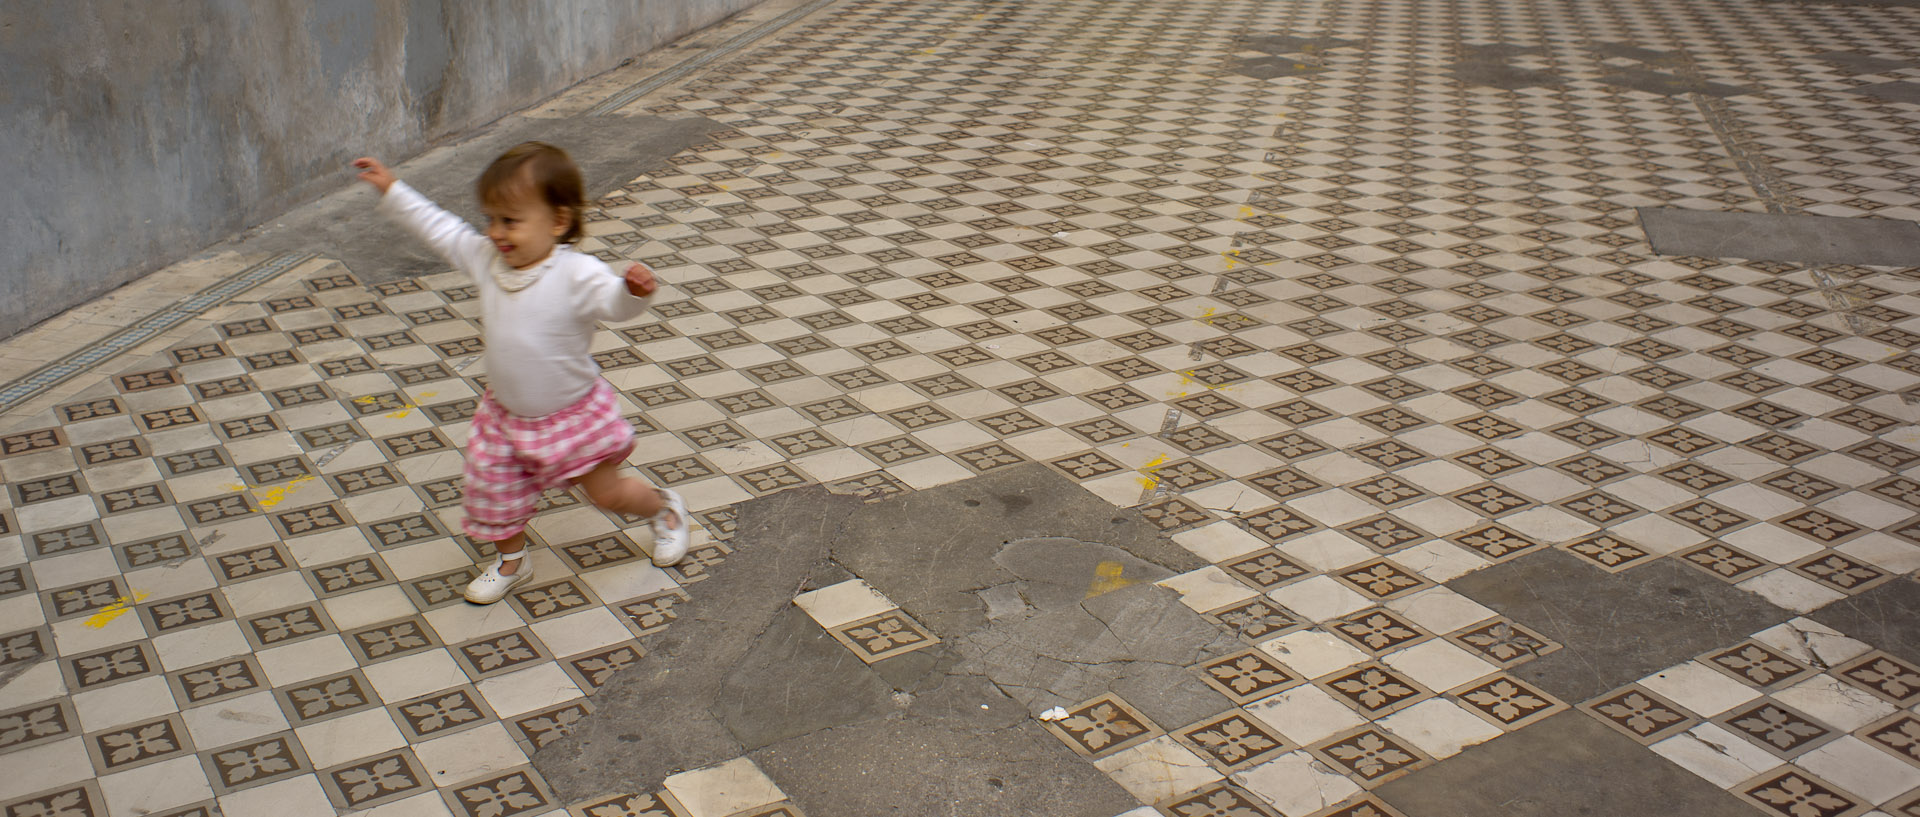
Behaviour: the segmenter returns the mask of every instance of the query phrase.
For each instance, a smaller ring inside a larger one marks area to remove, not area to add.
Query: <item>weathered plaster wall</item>
[[[402,159],[447,136],[474,129],[641,53],[756,4],[759,0],[320,0],[265,2],[256,0],[12,0],[0,5],[0,155],[9,163],[0,208],[0,338],[9,335],[341,185],[347,161],[360,154]]]

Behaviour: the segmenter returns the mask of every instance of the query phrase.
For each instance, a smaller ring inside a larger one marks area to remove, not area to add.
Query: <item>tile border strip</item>
[[[317,257],[317,253],[284,253],[250,267],[146,317],[96,343],[50,363],[0,388],[0,413],[10,411],[54,387],[98,365],[228,301],[233,297]]]
[[[586,116],[600,116],[612,114],[650,93],[689,76],[695,71],[736,52],[758,40],[830,4],[835,0],[813,0],[753,27],[698,55],[678,63],[616,93],[585,111]]]

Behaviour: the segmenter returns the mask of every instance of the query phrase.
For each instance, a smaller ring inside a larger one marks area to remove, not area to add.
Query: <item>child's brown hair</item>
[[[523,196],[534,196],[554,208],[567,223],[567,231],[558,239],[560,243],[572,244],[584,237],[585,213],[584,185],[580,171],[565,151],[549,143],[530,141],[513,147],[494,160],[481,175],[476,186],[478,198],[484,205],[500,205]]]

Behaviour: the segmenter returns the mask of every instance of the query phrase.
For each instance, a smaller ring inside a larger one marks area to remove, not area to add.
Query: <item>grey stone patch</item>
[[[1791,618],[1792,614],[1756,596],[1667,559],[1611,575],[1563,551],[1548,549],[1454,579],[1447,587],[1561,644],[1562,649],[1512,668],[1511,673],[1570,703],[1578,703],[1656,671],[1661,670]]]
[[[1043,465],[1029,463],[862,507],[847,516],[831,554],[835,561],[871,584],[941,638],[957,638],[987,625],[987,606],[979,591],[1019,582],[1090,587],[1094,578],[1089,560],[1062,555],[1090,568],[1086,574],[1048,573],[1045,564],[1033,566],[1031,575],[1016,573],[999,560],[1008,544],[1050,539],[1094,545],[1111,560],[1118,554],[1174,575],[1203,567],[1209,563],[1167,539],[1134,512],[1119,509]],[[1122,578],[1136,580],[1144,576],[1127,572]]]
[[[829,661],[823,648],[798,644],[811,621],[802,614],[794,621],[792,599],[798,592],[843,581],[848,576],[826,558],[836,520],[849,513],[859,500],[831,495],[816,485],[741,504],[735,540],[740,545],[711,576],[694,587],[692,601],[675,607],[680,617],[661,632],[640,640],[646,655],[613,677],[594,697],[596,713],[580,722],[573,734],[538,751],[532,761],[557,794],[570,801],[606,793],[649,791],[672,773],[733,759],[746,752],[741,739],[777,739],[796,730],[889,714],[896,709],[891,697],[863,680],[844,690],[850,700],[835,705],[830,717],[781,704],[770,697],[790,693],[813,697],[842,692],[839,686],[869,670]],[[833,670],[820,682],[770,662],[770,655],[783,653]],[[758,711],[745,711],[722,693],[760,695]],[[815,624],[811,638],[846,652]],[[744,666],[773,676],[751,680],[737,677]]]
[[[1048,611],[1016,623],[991,625],[956,642],[961,671],[988,677],[1032,714],[1057,705],[1072,705],[1111,691],[1162,726],[1181,726],[1229,708],[1232,703],[1200,682],[1187,668],[1245,647],[1238,640],[1180,603],[1176,592],[1153,585],[1133,585]]]
[[[1550,72],[1522,68],[1495,62],[1463,62],[1455,65],[1447,74],[1453,78],[1467,85],[1487,86],[1508,90],[1516,90],[1529,87],[1552,86],[1563,84],[1562,78]]]
[[[1895,579],[1863,593],[1831,603],[1808,616],[1814,620],[1911,663],[1920,664],[1920,582],[1910,577]]]
[[[1678,53],[1651,49],[1624,43],[1609,42],[1596,44],[1593,50],[1598,54],[1606,58],[1627,59],[1642,63],[1659,65],[1680,62],[1682,57]]]
[[[894,710],[893,684],[883,679],[847,648],[824,634],[822,628],[798,606],[786,605],[722,681],[709,710],[741,747],[752,749],[820,729],[882,716]],[[694,663],[703,660],[697,653],[689,657]],[[920,666],[918,675],[930,668]]]
[[[1276,55],[1294,53],[1309,53],[1329,50],[1335,48],[1359,46],[1360,42],[1329,37],[1303,37],[1288,35],[1246,37],[1237,44],[1242,49]]]
[[[1307,75],[1322,72],[1326,70],[1323,66],[1291,58],[1275,56],[1241,60],[1231,63],[1229,71],[1256,79],[1269,79]]]
[[[1889,219],[1705,211],[1644,207],[1638,209],[1642,227],[1657,254],[1795,262],[1807,264],[1846,264],[1899,267],[1920,265],[1920,223]]]
[[[1856,74],[1882,74],[1907,68],[1920,67],[1914,63],[1849,52],[1833,51],[1813,55],[1813,59],[1819,60]]]
[[[460,143],[431,150],[394,169],[408,184],[477,227],[483,225],[473,185],[487,165],[503,151],[526,140],[546,141],[565,149],[581,168],[589,201],[606,195],[649,169],[665,166],[667,158],[699,142],[707,133],[725,126],[706,118],[670,119],[647,115],[542,119],[517,116],[503,121]],[[377,284],[448,270],[446,262],[374,209],[376,193],[359,185],[349,193],[329,197],[245,236],[247,248],[274,251],[306,250],[339,260],[365,284]],[[343,179],[351,179],[352,168],[342,167]]]
[[[1603,83],[1638,91],[1667,96],[1695,93],[1722,98],[1738,96],[1754,93],[1752,89],[1637,68],[1625,68],[1606,72],[1599,78]]]
[[[973,676],[951,676],[944,685],[918,697],[899,715],[812,733],[757,750],[748,756],[807,814],[841,817],[896,817],[900,815],[1048,815],[1052,817],[1109,817],[1139,805],[1129,793],[1034,722],[1020,705],[1004,697],[990,682]]]
[[[1409,817],[1564,817],[1568,815],[1688,815],[1692,817],[1753,817],[1754,807],[1578,711],[1566,711],[1383,785],[1374,793]]]
[[[1920,82],[1906,81],[1890,81],[1852,89],[1852,92],[1891,102],[1916,105],[1920,105]]]
[[[597,692],[594,712],[571,735],[536,752],[534,763],[562,799],[572,801],[617,791],[648,791],[674,772],[750,755],[810,814],[893,814],[905,804],[934,804],[913,813],[946,813],[953,803],[972,804],[957,814],[1042,813],[1107,817],[1134,804],[1128,794],[1031,719],[1044,707],[1115,692],[1155,721],[1177,727],[1227,708],[1230,703],[1185,670],[1188,665],[1240,648],[1232,635],[1185,607],[1174,593],[1151,582],[1207,564],[1130,511],[1118,509],[1047,467],[1033,464],[868,504],[810,485],[740,504],[732,554],[698,585],[666,630],[640,640],[646,654]],[[790,601],[798,594],[858,575],[943,640],[937,644],[866,665]],[[938,770],[899,777],[902,757]]]
[[[1508,43],[1494,43],[1482,45],[1465,45],[1458,48],[1461,59],[1469,61],[1499,62],[1506,61],[1518,56],[1537,55],[1544,55],[1546,52],[1544,48],[1537,46],[1526,46]]]

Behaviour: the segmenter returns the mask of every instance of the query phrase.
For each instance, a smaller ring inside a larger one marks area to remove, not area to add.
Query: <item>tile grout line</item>
[[[614,113],[650,93],[692,75],[697,70],[734,53],[772,33],[779,30],[835,1],[833,0],[813,0],[807,4],[790,10],[737,35],[697,56],[687,59],[618,92],[590,108],[584,114],[590,116],[602,116]]]
[[[152,314],[86,348],[47,364],[0,388],[0,414],[8,411],[78,375],[147,341],[174,327],[225,303],[230,299],[316,257],[315,253],[285,253],[250,267]]]

